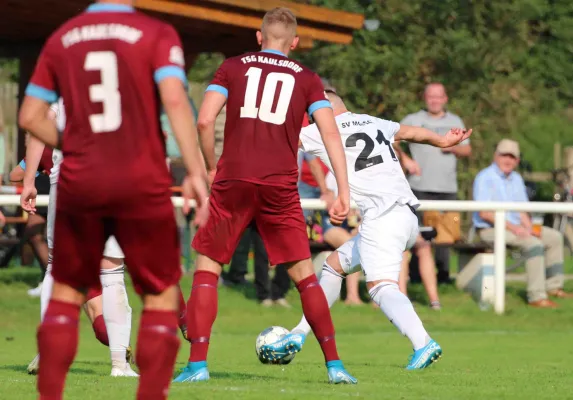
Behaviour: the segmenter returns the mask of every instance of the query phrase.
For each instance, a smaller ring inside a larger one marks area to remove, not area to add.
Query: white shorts
[[[47,214],[47,240],[49,249],[53,249],[54,243],[54,235],[56,211],[57,184],[51,184],[50,188],[48,209]],[[105,245],[103,256],[114,258],[126,258],[114,236],[110,236]]]
[[[398,281],[404,251],[410,248],[415,244],[418,233],[418,219],[412,210],[406,205],[396,203],[377,218],[370,219],[366,216],[359,228],[359,233],[339,248],[337,250],[342,268],[347,275],[363,269],[367,282],[382,280],[389,280]]]

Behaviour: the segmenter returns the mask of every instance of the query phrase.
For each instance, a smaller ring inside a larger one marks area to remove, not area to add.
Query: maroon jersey
[[[64,23],[47,41],[38,60],[32,79],[26,91],[27,95],[37,97],[51,103],[61,96],[66,109],[66,123],[62,140],[63,163],[61,167],[58,185],[62,199],[64,192],[73,192],[80,201],[96,207],[108,204],[129,202],[135,207],[144,199],[146,204],[169,195],[171,180],[165,161],[165,141],[159,124],[160,102],[156,85],[165,77],[177,77],[186,84],[183,53],[180,40],[172,26],[137,12],[130,6],[105,3],[97,3],[90,6],[86,11]]]
[[[227,105],[223,152],[217,166],[215,181],[239,180],[268,185],[283,186],[296,185],[298,177],[297,155],[299,136],[304,116],[308,110],[309,116],[318,109],[331,106],[325,95],[323,85],[318,75],[278,51],[270,50],[263,50],[228,59],[221,65],[207,90],[217,91],[227,96]]]

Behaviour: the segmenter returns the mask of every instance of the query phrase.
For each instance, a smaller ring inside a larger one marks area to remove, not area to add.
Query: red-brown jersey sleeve
[[[158,37],[154,53],[153,60],[154,79],[157,85],[164,79],[168,77],[175,77],[181,80],[187,87],[187,79],[185,71],[185,58],[180,38],[174,28],[168,24],[164,24]]]
[[[58,96],[58,90],[54,65],[53,64],[50,59],[50,46],[51,40],[49,39],[45,45],[39,57],[32,77],[25,91],[26,96],[36,97],[49,103],[57,102]]]
[[[218,92],[222,94],[226,97],[228,97],[229,83],[229,75],[228,71],[229,67],[229,61],[225,60],[218,69],[215,74],[210,84],[205,91],[214,91]]]
[[[317,110],[322,108],[331,107],[331,105],[327,97],[321,80],[317,74],[313,74],[312,78],[309,83],[307,91],[307,110],[309,117]]]

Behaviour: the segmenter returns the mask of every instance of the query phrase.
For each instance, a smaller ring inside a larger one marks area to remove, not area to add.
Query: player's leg
[[[260,234],[265,244],[271,265],[285,264],[288,270],[289,275],[295,283],[300,295],[303,311],[320,345],[324,355],[328,371],[329,381],[333,383],[356,383],[356,379],[346,372],[338,356],[334,334],[334,329],[327,300],[318,282],[311,259],[305,222],[300,204],[300,200],[296,189],[260,186],[259,193],[261,206],[255,218]],[[305,339],[304,335],[290,333],[279,341],[262,347],[263,354],[272,359],[280,358],[289,352],[295,352],[300,351]]]
[[[141,295],[143,302],[143,310],[140,322],[137,342],[136,361],[139,368],[140,376],[137,399],[166,399],[180,342],[178,336],[178,297],[180,289],[178,285],[181,275],[178,231],[171,203],[167,198],[167,203],[158,210],[152,210],[155,214],[144,219],[115,219],[112,231],[125,255],[125,262],[137,293]]]
[[[102,289],[98,286],[93,288],[89,289],[86,295],[86,301],[83,305],[84,310],[89,319],[92,324],[92,328],[95,336],[98,341],[105,346],[109,346],[109,338],[103,314],[102,299]]]
[[[138,376],[131,368],[128,361],[131,357],[130,341],[132,314],[132,310],[130,306],[125,285],[124,272],[125,272],[124,255],[116,240],[113,236],[107,239],[101,263],[100,279],[102,286],[102,294],[103,315],[109,338],[110,353],[112,364],[111,376],[125,376],[134,377]]]
[[[40,360],[38,383],[40,398],[57,399],[62,398],[66,375],[76,354],[78,342],[78,327],[80,308],[85,300],[85,289],[99,286],[99,263],[104,245],[104,233],[101,219],[89,213],[69,214],[59,210],[56,221],[54,242],[58,244],[54,249],[54,262],[52,273],[54,280],[52,296],[37,335]]]
[[[47,232],[48,254],[48,262],[42,285],[42,289],[40,295],[40,307],[41,321],[43,321],[52,293],[53,283],[52,271],[53,257],[54,235],[56,208],[57,184],[52,184],[50,188],[48,209],[47,216]],[[28,374],[37,374],[39,367],[39,353],[30,363],[27,368]]]
[[[191,293],[187,305],[188,338],[191,343],[191,350],[188,364],[182,372],[175,378],[174,382],[190,382],[210,379],[206,362],[212,326],[216,318],[218,305],[218,296],[217,287],[223,264],[228,264],[245,229],[252,219],[253,210],[256,205],[256,185],[246,182],[236,181],[216,182],[212,187],[209,201],[210,207],[210,217],[206,226],[199,229],[193,241],[193,246],[198,253],[197,258]]]
[[[359,239],[359,235],[352,238],[328,256],[323,265],[322,271],[320,275],[319,283],[325,294],[330,309],[340,296],[343,279],[349,276],[357,275],[361,268],[356,243]],[[304,314],[299,324],[291,331],[294,333],[301,333],[306,336],[310,333],[311,328]]]
[[[398,283],[403,252],[414,244],[418,233],[417,220],[414,214],[408,207],[397,204],[382,216],[374,219],[365,219],[361,227],[358,251],[363,269],[365,273],[370,296],[386,316],[397,328],[401,333],[409,338],[415,352],[407,369],[413,369],[425,368],[438,359],[442,351],[438,344],[430,338],[407,296],[399,290]]]

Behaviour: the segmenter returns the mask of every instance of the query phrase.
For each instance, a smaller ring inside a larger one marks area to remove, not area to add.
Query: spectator
[[[257,298],[263,306],[268,307],[274,304],[289,308],[290,306],[285,297],[290,287],[290,279],[285,265],[276,265],[274,278],[269,283],[269,263],[267,254],[263,242],[254,225],[246,229],[239,243],[231,261],[229,271],[223,275],[223,283],[226,285],[246,285],[247,262],[249,253],[252,245],[254,248],[255,289]]]
[[[506,240],[507,244],[519,247],[524,251],[527,257],[526,263],[527,279],[527,299],[530,306],[541,308],[554,308],[558,305],[549,299],[547,295],[558,298],[572,298],[573,294],[563,291],[564,279],[563,267],[564,253],[564,239],[561,233],[554,229],[543,226],[538,230],[534,230],[530,216],[523,212],[507,212],[506,217]],[[494,156],[494,161],[490,166],[479,172],[474,181],[473,192],[474,201],[482,201],[529,202],[523,179],[515,170],[519,163],[520,152],[518,143],[504,138],[497,146]],[[482,211],[473,214],[473,222],[479,236],[483,241],[492,243],[494,239],[494,212]]]
[[[403,164],[410,175],[409,180],[413,192],[421,200],[455,200],[457,196],[457,158],[471,156],[471,147],[468,139],[457,146],[449,148],[442,149],[422,144],[409,144],[409,148],[412,158],[404,155]],[[465,128],[464,124],[460,117],[446,110],[448,99],[445,88],[441,83],[431,83],[425,87],[424,97],[426,108],[405,117],[400,123],[407,125],[422,126],[442,135],[454,128]],[[435,249],[436,264],[438,269],[438,282],[445,283],[451,282],[449,275],[449,263],[450,253],[447,247]],[[413,254],[413,263],[417,265],[417,256]]]

